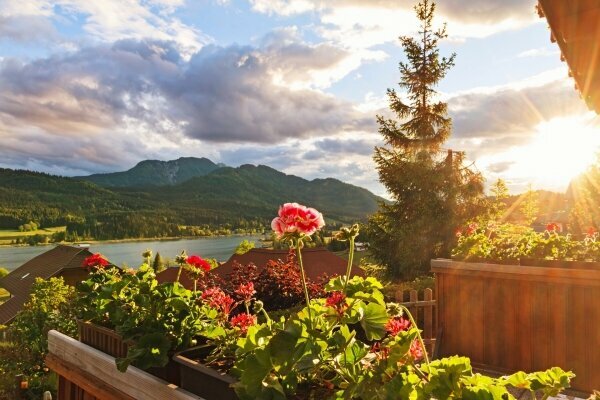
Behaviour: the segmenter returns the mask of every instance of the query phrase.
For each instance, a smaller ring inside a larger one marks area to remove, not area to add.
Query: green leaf
[[[386,333],[385,326],[389,319],[386,310],[385,306],[375,303],[369,303],[364,309],[364,316],[360,322],[361,325],[364,330],[368,340],[377,340],[383,338]]]

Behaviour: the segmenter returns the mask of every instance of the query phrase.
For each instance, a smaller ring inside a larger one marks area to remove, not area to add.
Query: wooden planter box
[[[46,360],[46,364],[59,375],[58,400],[133,400],[137,399],[152,400],[204,400],[199,397],[132,366],[124,373],[119,372],[115,366],[115,358],[56,331],[52,330],[48,334],[48,346],[49,350]]]
[[[231,400],[237,400],[238,398],[234,390],[230,385],[237,382],[236,378],[206,366],[196,361],[198,359],[205,355],[201,350],[191,349],[179,353],[174,356],[173,360],[180,365],[180,387],[192,393],[208,399]]]
[[[88,322],[77,320],[78,328],[79,340],[83,343],[103,352],[115,358],[123,358],[127,356],[128,347],[132,343],[129,343],[113,330]],[[180,380],[179,369],[179,364],[170,359],[168,363],[165,367],[151,367],[146,371],[151,374],[170,383],[178,385]]]
[[[573,266],[545,267],[471,263],[441,259],[431,261],[432,272],[436,272],[436,290],[438,297],[438,323],[443,332],[439,348],[440,356],[461,355],[470,357],[474,366],[491,371],[504,372],[541,370],[556,366],[573,371],[577,376],[572,382],[572,388],[587,394],[600,387],[600,269],[580,269]]]

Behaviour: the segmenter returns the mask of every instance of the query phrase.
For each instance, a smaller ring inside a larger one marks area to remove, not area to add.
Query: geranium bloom
[[[338,291],[333,291],[335,292],[330,293],[326,300],[326,306],[334,308],[338,314],[342,315],[345,311],[348,306],[346,302],[346,296],[342,292]]]
[[[202,293],[201,298],[210,306],[218,310],[227,315],[228,315],[235,300],[226,294],[219,288],[208,288]]]
[[[229,319],[232,327],[240,329],[243,334],[245,334],[250,326],[255,325],[257,321],[256,316],[249,314],[245,313],[241,313]]]
[[[411,344],[409,351],[409,352],[411,356],[415,361],[420,359],[423,358],[424,352],[424,351],[419,340],[414,340]]]
[[[102,268],[108,265],[109,263],[101,254],[97,253],[94,254],[84,259],[83,264],[82,262],[82,267],[87,268]]]
[[[288,233],[297,233],[309,236],[324,226],[324,220],[322,214],[316,210],[296,203],[286,203],[279,208],[278,217],[274,218],[271,224],[273,231],[280,237]]]
[[[466,230],[466,234],[469,235],[475,233],[478,228],[478,224],[474,223],[470,223],[467,228]]]
[[[196,268],[204,270],[206,272],[210,271],[211,267],[211,266],[207,261],[196,255],[192,255],[192,256],[187,257],[186,262],[190,265],[195,267]]]
[[[586,233],[586,235],[588,238],[592,238],[597,232],[597,230],[593,227],[589,227]]]
[[[386,323],[385,328],[388,333],[393,336],[396,336],[399,332],[408,330],[410,328],[411,324],[410,320],[400,317],[392,318]]]
[[[240,284],[236,290],[235,291],[236,295],[238,295],[240,299],[241,299],[246,302],[249,302],[252,298],[256,291],[255,291],[253,282],[249,282],[246,284]]]
[[[549,232],[561,232],[560,225],[554,222],[547,224],[546,229]]]

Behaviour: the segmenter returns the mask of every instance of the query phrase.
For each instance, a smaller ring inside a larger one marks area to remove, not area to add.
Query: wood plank
[[[106,399],[123,400],[135,400],[135,398],[127,395],[104,382],[99,382],[97,378],[73,364],[62,359],[54,354],[49,353],[45,361],[46,365],[62,377],[59,383],[64,390],[58,390],[62,394],[60,400],[73,400],[81,398],[84,400],[92,400],[96,398],[100,400]],[[84,390],[83,396],[79,396],[78,389],[75,385]]]
[[[546,285],[540,283],[532,286],[532,307],[531,311],[532,315],[532,328],[533,362],[532,366],[534,370],[544,370],[549,367],[548,358],[549,337],[548,324],[548,312],[551,311],[547,309],[548,303],[548,294]]]
[[[574,287],[570,294],[570,311],[567,316],[567,323],[569,327],[569,339],[567,342],[567,367],[574,372],[577,376],[572,382],[572,387],[577,389],[582,388],[587,379],[587,371],[585,360],[585,354],[590,350],[588,340],[590,332],[586,332],[585,320],[590,316],[585,314],[585,305],[584,288],[580,287]]]
[[[590,307],[590,313],[587,319],[589,326],[588,344],[590,349],[587,367],[588,375],[589,373],[588,380],[590,384],[588,388],[600,389],[600,306],[592,306],[598,302],[598,292],[592,289],[588,288],[586,292],[586,299],[587,304],[586,308]]]
[[[433,306],[429,304],[432,300],[433,296],[433,291],[429,288],[424,289],[424,299],[423,303],[428,303],[428,305],[424,307],[424,324],[423,328],[424,330],[423,334],[425,338],[429,339],[433,338]]]
[[[549,354],[549,363],[553,366],[558,366],[564,369],[566,368],[566,361],[568,333],[567,318],[567,313],[569,312],[568,293],[571,287],[563,285],[550,285],[548,292],[548,310],[550,310],[549,320],[548,335],[552,339],[548,348]]]
[[[155,377],[137,368],[130,366],[125,374],[120,372],[115,368],[115,358],[90,347],[57,331],[51,330],[48,334],[48,343],[49,353],[61,360],[71,364],[94,377],[93,383],[97,386],[105,384],[113,387],[134,399],[155,400],[162,400],[166,399],[175,400],[198,400],[202,398]]]

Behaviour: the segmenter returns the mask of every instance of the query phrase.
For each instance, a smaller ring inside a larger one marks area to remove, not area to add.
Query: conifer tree
[[[405,101],[394,89],[388,89],[389,104],[394,118],[377,117],[380,132],[384,138],[385,146],[375,148],[374,156],[380,179],[390,194],[393,202],[381,204],[379,211],[370,218],[368,228],[371,254],[378,263],[386,266],[390,275],[395,278],[411,278],[429,271],[429,262],[432,257],[448,256],[455,240],[454,233],[458,225],[481,211],[483,188],[481,175],[464,166],[464,152],[443,151],[442,145],[450,135],[452,127],[451,120],[447,113],[447,104],[440,100],[435,88],[454,64],[455,54],[447,58],[439,55],[438,42],[447,36],[445,26],[437,31],[433,29],[435,3],[423,0],[414,8],[420,23],[420,30],[416,38],[406,36],[400,38],[407,60],[399,65],[401,77],[399,85],[406,93]]]
[[[157,252],[153,262],[152,266],[156,274],[157,273],[161,272],[166,269],[165,263],[164,262],[159,252]]]

